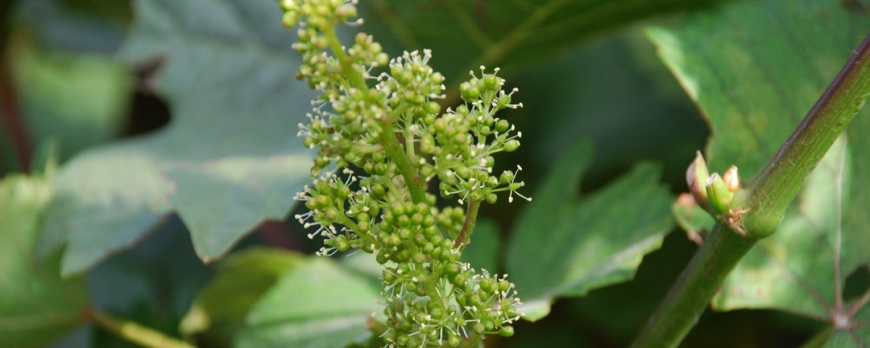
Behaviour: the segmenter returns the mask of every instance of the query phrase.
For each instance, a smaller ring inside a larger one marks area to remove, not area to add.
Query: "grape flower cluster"
[[[428,50],[408,52],[391,60],[378,43],[365,33],[357,33],[350,48],[342,45],[334,30],[340,24],[358,24],[356,0],[280,0],[286,27],[297,26],[298,41],[292,47],[304,57],[297,77],[321,93],[308,116],[310,123],[298,125],[306,147],[318,150],[310,173],[315,181],[296,196],[310,211],[295,217],[306,227],[314,231],[308,237],[322,236],[326,239],[319,255],[330,255],[355,248],[374,255],[383,268],[385,331],[381,337],[389,347],[413,347],[470,346],[489,334],[513,335],[512,323],[521,317],[514,306],[521,304],[514,285],[505,276],[477,270],[459,260],[463,249],[468,243],[480,202],[496,203],[499,192],[507,192],[509,202],[516,196],[531,201],[517,191],[524,183],[515,179],[520,169],[493,174],[494,153],[516,151],[521,135],[508,121],[495,116],[499,110],[522,107],[511,100],[516,88],[507,94],[502,88],[504,83],[496,68],[491,74],[483,67],[459,88],[463,104],[442,113],[438,99],[444,98],[444,77],[427,65],[433,54]],[[427,191],[433,178],[437,178],[439,196],[455,198],[467,207],[436,207],[437,196]],[[373,76],[372,71],[384,71]]]

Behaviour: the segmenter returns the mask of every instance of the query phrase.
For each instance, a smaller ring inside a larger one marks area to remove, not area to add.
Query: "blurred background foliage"
[[[710,132],[707,123],[666,67],[660,62],[642,28],[675,23],[689,9],[715,5],[713,1],[577,1],[548,18],[548,25],[524,38],[510,38],[512,31],[528,14],[520,5],[534,1],[514,1],[517,7],[487,13],[477,35],[462,35],[461,28],[482,20],[474,15],[496,1],[416,0],[362,0],[363,30],[373,34],[393,56],[405,49],[433,48],[432,66],[446,74],[451,87],[459,83],[468,69],[483,63],[502,66],[501,75],[521,91],[513,97],[526,107],[506,114],[524,134],[519,152],[498,156],[498,164],[521,163],[528,192],[534,192],[562,153],[580,138],[590,139],[596,152],[579,186],[584,194],[602,188],[643,160],[661,164],[663,181],[674,195],[684,190],[684,169],[697,149],[703,149]],[[2,2],[0,49],[0,174],[40,171],[53,147],[61,166],[78,153],[123,139],[135,139],[160,132],[173,123],[172,104],[154,89],[153,79],[165,62],[159,58],[135,63],[117,58],[137,16],[128,0],[20,0]],[[127,249],[113,252],[83,275],[93,307],[179,337],[190,335],[203,347],[225,347],[241,328],[244,315],[288,267],[299,267],[295,254],[254,256],[205,265],[199,260],[182,219],[174,215],[164,219]],[[557,300],[550,315],[539,321],[518,323],[515,338],[487,340],[487,347],[577,347],[620,347],[628,344],[698,247],[681,233],[669,233],[660,249],[646,256],[633,281],[590,291],[585,297]],[[682,345],[686,347],[794,347],[806,341],[822,324],[784,313],[764,310],[740,310],[723,313],[708,311]],[[296,220],[263,222],[232,247],[232,256],[265,247],[309,253],[319,248],[320,240],[310,241]],[[490,246],[503,245],[524,203],[500,204],[483,208],[482,217],[489,220],[480,236]],[[48,347],[130,347],[134,346],[83,320],[80,324]],[[244,289],[222,288],[215,274],[234,270],[254,285]],[[470,251],[467,257],[497,268],[501,247]],[[847,280],[847,291],[870,284],[866,271]],[[513,42],[497,55],[482,54],[486,45]],[[189,3],[191,18],[212,1]],[[192,131],[183,142],[196,147],[199,134]],[[285,136],[299,146],[296,129],[288,128]],[[196,313],[212,310],[208,325]],[[256,264],[251,272],[239,271],[248,261]],[[448,91],[447,103],[455,102],[455,91]],[[223,305],[231,309],[216,314]]]

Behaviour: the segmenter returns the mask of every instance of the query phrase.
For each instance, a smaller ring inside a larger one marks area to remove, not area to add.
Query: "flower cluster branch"
[[[520,169],[493,174],[495,153],[516,151],[522,134],[509,122],[496,116],[499,110],[523,107],[511,100],[516,89],[506,93],[497,68],[490,73],[483,67],[459,88],[464,103],[443,113],[437,100],[444,97],[444,77],[429,66],[431,50],[408,52],[391,60],[369,34],[357,33],[350,48],[341,44],[334,30],[338,25],[363,23],[357,16],[356,0],[282,0],[285,26],[298,26],[298,41],[292,47],[304,57],[297,77],[322,94],[313,103],[308,124],[300,124],[299,136],[304,138],[304,146],[318,150],[311,172],[314,182],[296,196],[310,211],[295,217],[307,228],[315,230],[308,237],[323,236],[325,246],[317,253],[323,256],[354,249],[374,254],[383,268],[385,331],[382,338],[388,346],[409,347],[473,345],[487,334],[513,335],[512,323],[521,317],[514,307],[520,303],[514,286],[505,276],[477,270],[459,259],[470,238],[480,203],[496,203],[498,193],[507,193],[509,203],[516,197],[532,200],[516,191],[525,184],[515,179]],[[465,211],[459,207],[437,208],[437,196],[426,191],[432,179],[438,179],[438,194],[443,198],[454,198],[469,208]]]

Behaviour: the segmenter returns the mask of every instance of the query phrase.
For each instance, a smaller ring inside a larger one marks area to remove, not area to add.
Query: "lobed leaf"
[[[134,244],[172,212],[177,212],[190,231],[196,253],[205,262],[218,258],[243,236],[265,219],[281,219],[294,204],[293,197],[308,181],[311,153],[303,148],[295,136],[297,125],[309,109],[312,94],[304,84],[293,79],[301,60],[289,46],[294,42],[293,33],[283,28],[277,4],[270,0],[192,1],[142,0],[135,3],[137,19],[122,50],[122,56],[133,63],[159,58],[163,63],[153,82],[153,89],[170,103],[173,118],[168,127],[153,134],[118,142],[82,153],[61,169],[54,181],[58,193],[47,209],[40,252],[44,254],[67,242],[61,271],[68,275],[88,269],[111,253]]]
[[[588,197],[575,197],[581,172],[585,171],[592,159],[592,145],[586,140],[577,143],[566,151],[538,190],[533,194],[534,200],[520,215],[507,250],[507,272],[519,291],[525,304],[526,319],[537,320],[549,313],[549,306],[557,296],[581,296],[593,289],[631,279],[644,255],[660,247],[663,239],[672,226],[670,215],[671,198],[666,188],[659,184],[660,168],[650,163],[639,164],[629,173]]]

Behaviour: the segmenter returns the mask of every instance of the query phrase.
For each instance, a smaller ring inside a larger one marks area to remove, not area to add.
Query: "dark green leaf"
[[[180,337],[179,324],[184,316],[188,312],[197,293],[209,283],[213,273],[212,269],[204,265],[194,252],[189,234],[179,219],[174,216],[133,247],[111,256],[86,273],[86,282],[95,307],[103,312],[135,322],[173,337]],[[98,335],[98,346],[110,346],[114,347],[118,344],[126,344],[124,339],[107,332]]]
[[[450,0],[439,1],[371,0],[362,2],[365,16],[370,17],[365,29],[384,42],[386,47],[402,47],[409,50],[428,48],[434,51],[433,66],[448,77],[448,82],[454,85],[464,81],[470,69],[477,71],[478,65],[499,66],[510,68],[533,61],[607,30],[644,18],[713,3],[720,0],[530,0],[510,1]],[[372,17],[380,17],[381,21],[374,21]]]
[[[521,213],[507,251],[507,271],[523,298],[527,320],[536,320],[546,315],[553,300],[558,296],[582,296],[592,289],[631,279],[645,254],[660,247],[663,238],[672,226],[670,215],[671,198],[666,189],[659,184],[660,168],[648,163],[638,165],[629,173],[594,194],[578,199],[576,195],[580,175],[587,167],[592,158],[592,147],[588,141],[580,141],[566,151],[539,190],[533,195],[534,201]]]
[[[482,219],[477,221],[477,223],[471,237],[471,244],[466,247],[463,251],[461,261],[469,263],[476,269],[480,270],[484,269],[491,273],[498,271],[499,251],[501,248],[501,238],[498,233],[498,227],[494,222],[488,219]]]
[[[653,29],[648,32],[659,47],[661,56],[710,119],[714,134],[708,149],[711,170],[720,171],[732,163],[738,165],[744,177],[754,174],[778,149],[870,29],[870,21],[864,12],[841,6],[842,2],[770,0],[736,2],[693,15],[678,29]],[[843,283],[849,274],[870,262],[867,206],[870,202],[870,193],[863,180],[870,175],[870,141],[866,136],[870,129],[867,112],[857,117],[816,168],[774,235],[759,242],[735,269],[713,302],[714,308],[724,310],[743,308],[775,308],[830,322],[836,327],[828,342],[829,346],[866,345],[870,342],[859,333],[859,328],[870,325],[868,319],[849,314],[849,305],[843,303]]]
[[[264,220],[282,218],[293,205],[293,196],[307,182],[311,155],[296,138],[296,124],[303,119],[312,95],[305,85],[293,78],[301,60],[289,47],[294,41],[293,32],[282,27],[278,5],[272,0],[186,1],[136,1],[137,20],[123,49],[123,56],[135,62],[161,57],[163,64],[152,86],[171,104],[173,118],[168,128],[157,133],[99,148],[81,154],[61,169],[56,179],[57,195],[48,209],[45,226],[47,235],[41,244],[41,251],[51,250],[67,241],[62,268],[64,275],[87,269],[113,251],[129,246],[172,211],[177,212],[190,231],[196,252],[206,262],[221,256],[240,238]]]
[[[84,149],[98,144],[119,135],[123,126],[123,117],[128,111],[132,79],[122,64],[108,57],[91,54],[77,54],[61,51],[48,51],[37,48],[35,44],[16,36],[11,45],[14,49],[11,61],[18,96],[29,137],[37,141],[52,138],[58,141],[61,161]]]
[[[348,271],[337,263],[327,258],[312,258],[287,273],[253,307],[247,317],[247,325],[236,338],[235,345],[242,348],[253,347],[259,348],[266,347],[341,347],[356,342],[361,342],[371,337],[365,326],[366,321],[374,312],[378,312],[383,308],[377,302],[380,298],[380,287],[370,279]]]
[[[250,248],[238,253],[234,253],[219,263],[217,276],[202,290],[182,323],[182,330],[187,334],[196,334],[198,343],[208,342],[210,346],[228,346],[234,334],[243,324],[248,312],[254,305],[280,278],[285,273],[303,261],[303,256],[295,253],[265,248]]]
[[[42,179],[13,175],[0,181],[0,277],[0,342],[1,347],[39,347],[81,324],[85,320],[83,316],[89,305],[82,279],[61,280],[58,267],[59,256],[55,255],[39,262],[34,261],[32,257],[37,240],[37,227],[40,215],[51,196],[50,186]]]

